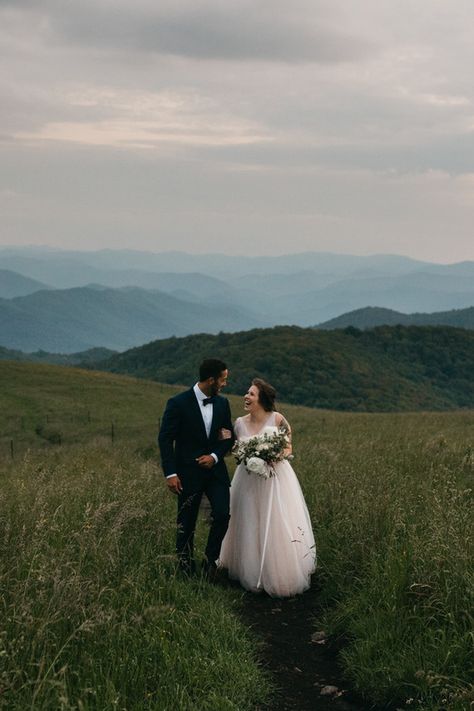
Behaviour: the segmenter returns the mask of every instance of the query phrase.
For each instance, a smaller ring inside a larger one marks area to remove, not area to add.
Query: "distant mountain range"
[[[100,346],[114,350],[123,350],[148,341],[173,335],[178,336],[193,333],[199,330],[215,333],[226,328],[235,330],[258,324],[258,321],[237,306],[217,305],[213,306],[183,301],[167,294],[129,287],[121,289],[93,288],[76,288],[64,290],[39,291],[29,295],[8,300],[0,298],[0,344],[7,348],[25,351],[43,350],[62,353],[72,353]]]
[[[52,249],[46,247],[0,248],[0,267],[12,270],[63,288],[68,286],[81,285],[72,283],[72,279],[82,279],[86,268],[97,271],[123,271],[132,270],[159,273],[185,273],[198,272],[215,276],[225,280],[251,274],[291,274],[303,271],[310,271],[316,274],[332,274],[336,279],[358,271],[382,270],[392,274],[403,274],[429,266],[435,268],[439,266],[398,255],[383,255],[362,256],[316,252],[310,252],[277,256],[236,256],[220,254],[195,254],[173,251],[159,253],[128,250],[77,251]],[[60,273],[64,280],[59,283],[55,281]],[[87,281],[97,281],[92,277],[87,275]],[[461,264],[473,265],[469,262]]]
[[[15,361],[44,363],[71,366],[86,366],[111,357],[117,352],[104,348],[96,348],[81,352],[72,354],[51,353],[43,351],[39,351],[32,353],[26,353],[19,351],[7,349],[0,346],[0,361],[4,360]]]
[[[22,296],[30,294],[40,290],[50,288],[45,284],[39,281],[30,278],[9,270],[4,269],[0,269],[0,298],[10,299],[18,296]]]
[[[374,307],[367,307],[352,311],[318,325],[318,329],[338,329],[350,327],[365,329],[383,325],[443,325],[469,329],[474,329],[474,307],[444,312],[405,314],[389,309]]]
[[[65,353],[100,347],[122,350],[155,339],[201,332],[231,331],[286,324],[328,327],[327,322],[354,310],[375,307],[410,314],[463,310],[474,306],[474,261],[442,266],[395,255],[354,256],[312,252],[281,256],[245,257],[217,254],[195,255],[176,252],[150,253],[127,250],[103,250],[94,253],[33,248],[0,248],[0,345],[9,348],[33,351],[40,349]]]
[[[230,368],[228,391],[243,395],[253,377],[261,376],[276,386],[282,401],[322,408],[358,411],[375,411],[474,408],[474,331],[444,327],[394,326],[363,331],[351,329],[333,331],[287,327],[253,330],[234,334],[200,335],[156,341],[114,356],[93,366],[100,369],[175,384],[192,384],[196,381],[198,364],[203,357],[218,356],[224,359]]]

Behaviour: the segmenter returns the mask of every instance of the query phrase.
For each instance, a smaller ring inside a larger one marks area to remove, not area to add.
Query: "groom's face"
[[[210,384],[210,390],[212,396],[219,394],[222,388],[227,385],[228,371],[227,369],[220,373],[219,378],[212,378]]]

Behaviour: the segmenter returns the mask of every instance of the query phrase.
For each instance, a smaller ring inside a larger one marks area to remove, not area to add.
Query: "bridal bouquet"
[[[262,433],[248,439],[239,441],[234,445],[233,452],[238,463],[243,463],[249,474],[253,473],[266,479],[275,475],[274,463],[286,459],[290,459],[291,455],[285,454],[285,450],[289,449],[290,443],[287,429],[283,427],[277,429],[276,427],[269,427],[264,429]]]

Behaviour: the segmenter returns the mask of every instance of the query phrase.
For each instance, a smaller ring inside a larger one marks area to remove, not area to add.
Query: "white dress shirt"
[[[208,396],[200,390],[198,383],[196,383],[193,389],[200,407],[201,414],[203,419],[206,431],[207,437],[209,438],[212,423],[213,413],[213,405],[214,404],[210,403],[204,406],[203,402]]]
[[[203,401],[208,397],[199,387],[198,383],[196,383],[193,389],[199,406],[205,427],[206,433],[209,439],[213,416],[213,404],[211,403],[203,406]],[[211,453],[211,455],[214,459],[217,464],[218,461],[218,457],[215,453]],[[171,478],[177,475],[173,474],[166,477],[167,478]]]

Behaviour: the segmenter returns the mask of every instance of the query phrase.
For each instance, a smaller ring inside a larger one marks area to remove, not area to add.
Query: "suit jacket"
[[[169,399],[162,420],[158,441],[160,449],[163,470],[165,477],[173,474],[177,474],[186,479],[197,476],[201,473],[210,471],[220,478],[228,479],[227,468],[224,459],[225,454],[229,452],[235,440],[234,436],[229,403],[227,399],[221,396],[216,396],[213,403],[213,417],[208,438],[197,398],[192,388]],[[202,469],[196,462],[196,458],[202,455],[215,453],[219,460],[211,470]],[[226,428],[232,432],[232,439],[218,440],[218,433],[221,428]]]

